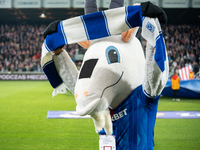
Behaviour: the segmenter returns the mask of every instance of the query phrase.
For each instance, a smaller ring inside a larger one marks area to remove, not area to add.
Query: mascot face
[[[122,35],[118,35],[93,41],[85,54],[84,58],[75,88],[75,96],[77,104],[76,110],[79,115],[83,115],[92,114],[106,109],[110,107],[115,109],[136,87],[142,83],[144,73],[143,70],[145,61],[143,51],[140,42],[134,37],[130,42],[126,43],[122,41],[121,36]]]

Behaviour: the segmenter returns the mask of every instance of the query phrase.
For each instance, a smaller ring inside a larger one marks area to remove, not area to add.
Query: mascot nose
[[[88,95],[88,91],[85,90],[84,92],[84,96],[87,97]],[[75,93],[75,97],[77,100],[78,94],[78,93]]]
[[[88,95],[88,91],[85,90],[84,93],[85,97],[89,96]]]
[[[78,93],[75,93],[75,97],[77,100],[78,94]]]

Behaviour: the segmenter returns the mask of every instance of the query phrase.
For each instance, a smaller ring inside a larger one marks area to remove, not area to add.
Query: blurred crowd
[[[40,60],[40,53],[43,40],[42,36],[41,35],[46,27],[47,26],[41,25],[42,26],[34,25],[9,25],[5,24],[0,26],[0,70],[1,72],[5,72],[10,71],[10,72],[17,71],[41,71]]]
[[[6,24],[1,24],[0,27],[0,72],[14,71],[19,72],[27,71],[42,72],[42,69],[40,63],[41,51],[41,47],[44,40],[42,36],[43,32],[47,26],[45,25],[39,25],[17,24],[10,25]],[[167,25],[163,30],[166,46],[168,54],[170,69],[170,76],[173,76],[174,70],[179,69],[188,65],[192,65],[193,71],[195,75],[199,71],[200,59],[200,25]],[[78,54],[84,54],[86,50],[82,48],[77,44],[71,44],[73,45],[68,45],[64,47],[67,51],[72,59],[76,64],[79,69],[82,61],[76,60],[74,56]],[[141,37],[138,33],[138,37],[141,41]],[[142,42],[145,47],[145,43],[144,39]]]
[[[44,40],[42,35],[44,31],[47,26],[45,25],[31,25],[25,24],[21,25],[17,24],[11,25],[5,24],[1,24],[0,27],[0,72],[14,72],[12,71],[19,72],[27,71],[36,72],[42,72],[42,69],[40,64],[41,54],[41,48]],[[74,55],[77,54],[84,54],[85,52],[86,51],[77,44],[71,44],[73,45],[68,45],[64,47],[67,51],[74,62]],[[77,68],[78,67],[80,67],[81,63],[80,61],[76,61]]]
[[[163,32],[164,34],[166,44],[167,52],[168,50],[168,55],[170,70],[170,75],[173,75],[175,69],[180,69],[189,65],[191,65],[193,69],[192,70],[194,73],[195,74],[199,71],[200,57],[200,25],[170,25],[166,26]]]

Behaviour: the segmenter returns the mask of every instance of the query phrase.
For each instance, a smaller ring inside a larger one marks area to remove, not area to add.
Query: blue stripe
[[[65,44],[68,44],[66,35],[64,29],[63,24],[63,20],[61,23],[60,21],[60,26],[62,33],[63,36],[65,41]]]
[[[88,39],[91,40],[105,37],[109,36],[108,30],[106,28],[106,21],[102,12],[94,12],[96,13],[89,14],[82,16],[82,22],[84,23],[84,27],[87,35],[87,32],[89,37]]]
[[[82,22],[85,30],[86,35],[88,40],[90,40],[87,29],[85,22],[83,18],[83,16],[80,16]]]
[[[128,15],[128,7],[125,7],[125,11],[126,15],[125,20],[126,24],[130,27],[128,28],[132,28],[128,21],[128,17],[127,19]]]
[[[102,13],[104,17],[105,22],[107,31],[109,36],[111,36],[109,29],[108,24],[107,18],[104,11],[102,11]]]
[[[53,61],[52,60],[50,61],[45,64],[44,63],[43,70],[47,77],[52,87],[55,88],[57,87],[63,82],[58,73],[55,66]]]
[[[132,104],[132,107],[130,108],[134,109],[131,111],[135,111],[133,113],[129,114],[130,118],[130,124],[132,124],[130,127],[130,133],[128,134],[133,134],[129,136],[130,138],[130,149],[133,150],[137,150],[137,139],[138,141],[137,137],[139,136],[137,136],[138,130],[137,132],[138,128],[137,126],[138,124],[137,115],[138,117],[137,110],[138,104],[138,100],[137,98],[135,99],[132,101],[131,100]],[[134,114],[134,116],[130,115],[133,114]],[[134,127],[131,127],[132,126]]]
[[[165,70],[165,64],[164,64],[166,60],[166,55],[165,50],[166,52],[165,44],[163,38],[162,32],[159,32],[159,34],[156,38],[156,45],[155,47],[156,51],[154,57],[155,60],[157,64],[162,72]]]
[[[51,51],[48,47],[46,43],[46,39],[45,38],[44,45],[48,52],[49,51],[50,52]]]
[[[125,17],[125,21],[127,25],[131,28],[133,28],[139,26],[141,27],[142,25],[143,18],[140,4],[139,6],[129,6],[125,7],[126,16]]]
[[[43,69],[48,65],[53,62],[53,59],[49,61],[43,65],[42,69]]]
[[[149,94],[144,90],[143,89],[143,93],[147,96],[145,97],[151,98],[155,98],[159,96],[152,96]]]

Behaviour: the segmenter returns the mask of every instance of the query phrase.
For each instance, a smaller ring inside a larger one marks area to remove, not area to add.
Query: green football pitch
[[[53,90],[48,81],[0,81],[0,150],[99,150],[98,141],[98,135],[95,131],[92,119],[46,119],[48,110],[75,110],[76,104],[73,95],[59,95],[52,98],[51,94]],[[155,127],[155,150],[200,150],[200,119],[157,119]],[[175,102],[170,98],[160,98],[158,111],[190,111],[188,110],[200,111],[200,100],[194,99],[183,99],[179,102]]]

